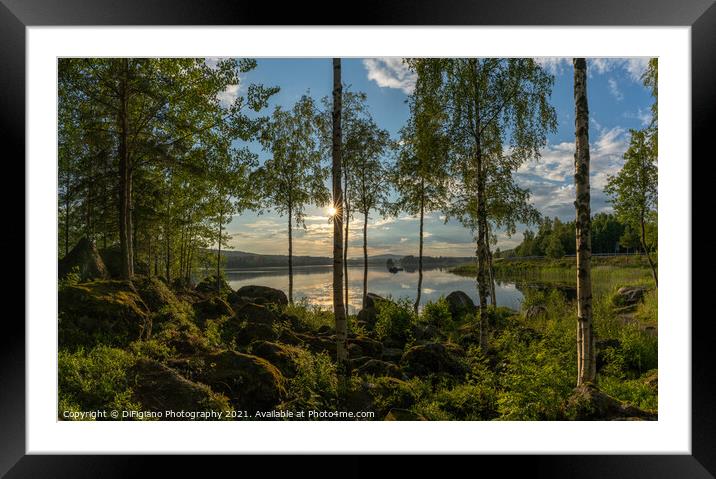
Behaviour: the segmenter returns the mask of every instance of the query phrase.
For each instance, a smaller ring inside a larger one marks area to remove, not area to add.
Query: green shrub
[[[445,298],[441,296],[436,302],[428,302],[424,307],[421,313],[420,318],[421,321],[431,324],[439,328],[446,328],[452,321],[452,316],[450,310],[449,304]]]
[[[72,410],[88,411],[93,410],[139,410],[141,405],[131,402],[130,378],[128,372],[135,362],[135,357],[130,353],[120,349],[100,345],[87,352],[82,349],[72,352],[61,350],[58,355],[59,407],[68,407]],[[62,415],[62,408],[58,414]]]
[[[647,385],[643,378],[624,380],[618,378],[607,376],[598,377],[600,388],[606,393],[620,400],[628,403],[643,410],[658,411],[658,395],[657,391]]]
[[[327,354],[323,353],[315,354],[305,350],[297,349],[295,360],[296,374],[293,378],[289,378],[287,390],[288,400],[285,404],[286,409],[298,411],[303,410],[335,410],[337,394],[337,381],[336,366]]]
[[[376,333],[381,340],[388,338],[393,338],[401,340],[409,340],[411,327],[415,319],[413,307],[408,299],[402,299],[395,302],[391,301],[381,302],[378,308],[378,313],[375,328]]]
[[[327,325],[331,327],[335,326],[335,321],[332,310],[324,309],[318,306],[310,304],[307,298],[301,298],[300,300],[285,306],[283,310],[285,314],[296,317],[301,325],[311,330],[316,331],[322,326]]]
[[[633,324],[624,326],[619,337],[621,344],[621,352],[623,356],[623,369],[627,372],[632,371],[640,375],[652,369],[658,368],[658,339],[640,330],[639,325]]]

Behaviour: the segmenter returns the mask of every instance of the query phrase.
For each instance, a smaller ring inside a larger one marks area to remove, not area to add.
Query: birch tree
[[[334,212],[333,219],[333,302],[336,332],[337,360],[339,369],[344,385],[348,377],[349,369],[347,346],[347,321],[343,295],[343,246],[343,207],[342,184],[342,132],[341,128],[342,106],[342,95],[341,62],[340,58],[333,58],[333,104],[332,127],[332,203]]]
[[[573,61],[574,71],[575,133],[575,175],[576,243],[578,322],[577,337],[578,376],[577,386],[596,381],[596,363],[593,326],[591,268],[591,240],[590,179],[589,128],[589,116],[587,96],[587,70],[585,58],[575,58]]]
[[[320,133],[322,120],[311,97],[305,95],[289,110],[276,106],[261,135],[261,142],[272,155],[257,172],[256,177],[263,193],[264,206],[274,209],[278,214],[286,216],[288,225],[288,270],[289,281],[288,296],[289,302],[293,302],[293,226],[305,227],[305,208],[311,204],[322,206],[329,202],[329,195],[325,183],[328,171],[322,164],[322,153]]]

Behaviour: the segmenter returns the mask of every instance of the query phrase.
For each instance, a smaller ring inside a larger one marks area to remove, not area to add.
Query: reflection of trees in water
[[[268,268],[264,269],[236,270],[229,270],[225,271],[225,275],[228,281],[248,280],[265,277],[276,277],[285,276],[289,273],[287,268]],[[324,274],[331,271],[331,266],[322,266],[298,267],[294,266],[293,273],[295,275],[301,275]]]

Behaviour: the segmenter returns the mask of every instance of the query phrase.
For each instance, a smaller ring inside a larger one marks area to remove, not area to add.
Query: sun
[[[327,208],[327,213],[329,217],[334,217],[338,212],[337,208],[334,206],[332,205]]]

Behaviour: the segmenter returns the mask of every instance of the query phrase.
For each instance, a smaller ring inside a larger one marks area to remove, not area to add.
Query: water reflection
[[[306,298],[313,304],[326,308],[332,307],[332,265],[294,268],[294,299]],[[418,277],[417,272],[401,271],[392,274],[384,267],[375,266],[368,269],[368,291],[395,298],[406,298],[415,301]],[[459,276],[442,269],[432,269],[424,271],[421,306],[457,290],[463,290],[478,304],[478,297],[474,278]],[[288,285],[288,274],[285,268],[258,268],[243,270],[226,270],[227,279],[233,290],[251,284],[267,286],[287,291]],[[356,313],[361,307],[362,297],[363,267],[350,266],[348,270],[349,286],[349,312]],[[519,310],[523,295],[514,283],[503,282],[496,285],[497,304]]]

